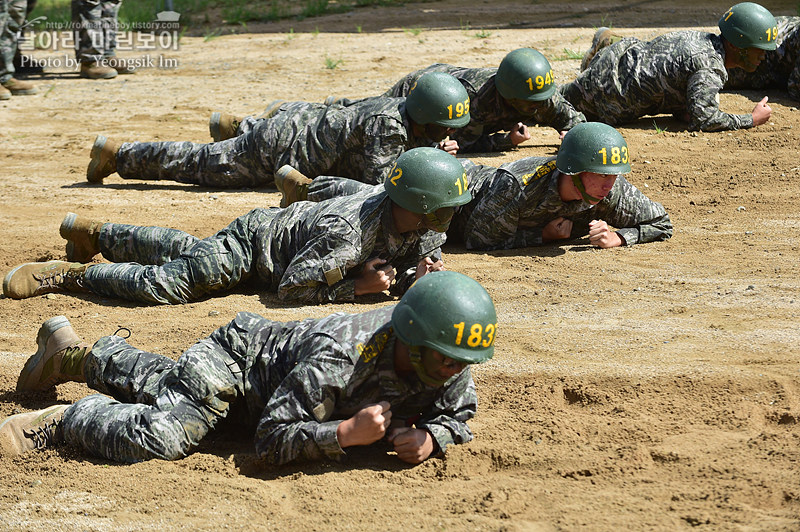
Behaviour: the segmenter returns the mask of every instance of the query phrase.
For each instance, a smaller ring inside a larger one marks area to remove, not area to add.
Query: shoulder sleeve
[[[403,123],[392,117],[380,114],[367,119],[363,131],[364,155],[363,183],[376,184],[383,183],[387,177],[397,157],[409,147],[408,133]]]
[[[556,90],[552,96],[534,113],[533,118],[537,124],[551,127],[559,131],[563,131],[568,130],[578,124],[586,121],[585,115],[574,108],[562,95],[560,91]]]
[[[256,450],[259,456],[272,464],[284,464],[298,459],[315,460],[326,458],[340,459],[345,453],[338,443],[336,431],[340,421],[330,419],[335,407],[353,372],[354,365],[335,341],[325,335],[314,335],[314,355],[295,366],[269,399],[257,427],[255,440]]]
[[[687,85],[687,102],[689,117],[689,130],[715,131],[753,128],[752,114],[744,114],[740,115],[724,113],[719,108],[719,93],[723,85],[723,80],[713,68],[707,67],[697,71],[689,77]]]
[[[488,190],[484,189],[465,225],[463,239],[467,249],[485,250],[506,249],[517,247],[515,239],[519,226],[519,203],[525,199],[520,186],[514,176],[503,170],[498,170],[498,174],[494,178]]]
[[[344,278],[349,271],[363,263],[366,258],[362,256],[361,235],[345,220],[338,216],[327,216],[322,218],[315,228],[315,233],[301,249],[295,254],[282,276],[278,289],[278,295],[281,300],[316,303],[346,300],[351,302],[355,297],[355,288],[354,281]]]

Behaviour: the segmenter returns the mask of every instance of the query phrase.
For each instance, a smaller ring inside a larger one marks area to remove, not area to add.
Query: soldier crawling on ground
[[[530,48],[520,48],[508,53],[497,68],[468,68],[442,64],[435,64],[406,75],[383,95],[389,97],[406,97],[420,77],[429,72],[445,72],[457,78],[465,88],[470,98],[470,123],[453,134],[450,138],[458,142],[459,153],[491,152],[509,150],[530,138],[527,123],[551,127],[560,132],[560,138],[575,125],[585,121],[583,114],[577,111],[558,93],[552,68],[545,56],[538,51]],[[352,100],[329,97],[325,103],[347,105],[359,100]]]
[[[83,382],[101,394],[88,395],[72,405],[59,404],[40,411],[14,415],[0,422],[0,455],[11,456],[64,443],[94,455],[120,462],[132,463],[150,459],[174,460],[187,456],[220,421],[236,411],[246,427],[254,432],[256,453],[269,464],[284,464],[295,460],[344,459],[347,448],[386,441],[403,461],[414,464],[444,454],[448,445],[469,442],[473,436],[466,422],[476,414],[477,396],[468,365],[486,361],[493,356],[497,319],[494,304],[483,286],[462,274],[447,271],[428,274],[413,285],[397,305],[355,314],[338,313],[325,318],[281,323],[250,313],[239,313],[234,320],[186,350],[177,361],[131,347],[120,335],[105,336],[90,347],[79,338],[63,315],[46,321],[38,331],[38,351],[27,361],[18,379],[17,391],[44,391],[66,381]]]
[[[124,179],[165,180],[222,188],[262,187],[274,184],[274,174],[288,164],[308,175],[335,174],[374,184],[383,183],[399,154],[411,148],[434,146],[470,120],[468,95],[462,85],[453,77],[444,73],[432,73],[421,78],[414,91],[404,98],[371,98],[347,107],[301,102],[287,102],[270,109],[263,117],[249,117],[233,129],[236,136],[217,142],[201,144],[189,142],[125,142],[121,144],[101,136],[96,137],[86,175],[89,182],[98,183],[115,171]],[[457,145],[441,146],[454,155],[458,149]]]
[[[246,281],[258,281],[263,288],[277,293],[280,300],[313,303],[351,301],[357,296],[389,290],[400,295],[416,280],[430,271],[443,269],[440,249],[455,208],[471,200],[470,192],[462,186],[465,171],[456,158],[436,148],[424,147],[407,151],[397,158],[390,181],[358,194],[323,203],[299,203],[287,209],[254,209],[211,237],[202,240],[176,229],[99,222],[67,214],[59,232],[67,241],[67,261],[34,262],[17,266],[3,280],[5,296],[20,299],[53,292],[87,292],[150,304],[180,304],[226,293]],[[88,262],[98,253],[111,262],[97,264]]]
[[[606,248],[665,240],[672,236],[672,224],[662,205],[649,199],[622,176],[631,170],[627,143],[619,132],[612,127],[601,123],[584,123],[577,125],[567,133],[556,157],[528,157],[495,168],[476,164],[467,159],[460,159],[466,170],[467,182],[463,185],[471,192],[472,201],[457,208],[447,234],[449,242],[462,242],[467,249],[486,250],[520,248],[588,235],[591,245]],[[290,204],[298,200],[321,201],[350,194],[362,193],[372,187],[349,179],[331,176],[319,176],[313,181],[292,170],[279,185],[283,192],[282,204]]]
[[[596,32],[591,49],[584,56],[585,68],[573,82],[563,85],[559,89],[566,100],[590,120],[616,125],[632,121],[642,116],[669,113],[688,124],[688,130],[717,131],[751,128],[766,123],[772,114],[766,96],[755,106],[751,114],[728,114],[719,110],[719,93],[728,78],[728,69],[754,71],[764,57],[766,51],[776,49],[777,26],[774,17],[762,6],[749,2],[733,5],[719,20],[720,35],[696,31],[675,31],[646,42],[633,38],[615,38],[607,28],[601,28]]]
[[[733,69],[729,71],[729,78],[723,88],[728,89],[778,89],[787,91],[790,98],[800,102],[800,17],[781,16],[776,17],[777,29],[776,49],[767,51],[762,61],[755,70],[751,72],[744,69]]]

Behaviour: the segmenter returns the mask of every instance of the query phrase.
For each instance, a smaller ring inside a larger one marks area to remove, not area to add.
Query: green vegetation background
[[[173,10],[181,14],[181,24],[188,29],[199,29],[210,26],[233,25],[245,26],[249,22],[262,22],[293,18],[300,19],[328,14],[345,12],[361,7],[377,5],[386,6],[397,6],[416,1],[414,0],[240,0],[173,0]],[[125,23],[154,21],[156,12],[164,10],[165,2],[161,0],[130,0],[122,3],[119,14],[119,21]],[[30,17],[46,16],[48,22],[67,23],[71,21],[70,8],[70,0],[40,0]]]

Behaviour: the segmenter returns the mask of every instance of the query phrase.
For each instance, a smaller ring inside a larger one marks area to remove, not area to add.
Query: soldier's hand
[[[446,269],[441,259],[434,262],[430,257],[426,257],[419,262],[416,271],[415,278],[418,279],[424,275],[430,272],[435,271],[442,271]]]
[[[770,119],[772,110],[767,103],[769,98],[766,95],[755,107],[752,113],[754,126],[758,126],[764,124]]]
[[[389,442],[393,444],[395,451],[400,459],[408,463],[417,464],[422,462],[428,458],[434,450],[434,443],[431,434],[426,430],[404,427],[393,429],[389,431],[388,438]]]
[[[605,221],[599,220],[594,220],[589,223],[589,240],[592,245],[602,248],[608,248],[623,246],[623,241],[618,233],[610,229]]]
[[[559,131],[559,140],[562,140],[562,142],[564,138],[567,133],[566,129],[561,131]]]
[[[509,137],[513,145],[515,146],[530,139],[531,137],[528,127],[521,122],[519,122],[511,129],[513,130],[509,133]]]
[[[562,217],[558,217],[547,224],[542,230],[542,241],[545,242],[569,238],[571,235],[573,224],[572,220],[566,219]]]
[[[355,281],[355,295],[375,293],[379,293],[389,289],[396,276],[394,268],[383,259],[379,258],[375,258],[367,261],[364,266],[360,275]]]
[[[457,141],[449,139],[446,139],[439,142],[438,147],[439,148],[454,156],[458,153],[459,147]]]
[[[360,410],[350,418],[341,422],[337,428],[337,439],[341,448],[360,445],[369,445],[383,438],[391,422],[392,413],[390,409],[390,403],[382,400],[380,403],[368,405]]]

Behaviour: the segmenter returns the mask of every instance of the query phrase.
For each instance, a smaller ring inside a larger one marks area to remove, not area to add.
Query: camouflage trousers
[[[123,143],[117,154],[117,172],[123,179],[166,180],[217,188],[257,188],[274,184],[274,163],[270,147],[276,142],[274,129],[268,127],[267,120],[260,120],[245,133],[224,141],[206,144],[187,142],[145,142]]]
[[[132,347],[120,336],[106,336],[95,343],[88,355],[84,372],[87,384],[93,389],[107,395],[90,395],[78,401],[65,412],[62,425],[65,441],[94,455],[121,462],[131,463],[154,458],[172,460],[186,456],[233,409],[245,413],[244,421],[249,428],[254,427],[266,403],[267,391],[261,381],[249,378],[250,370],[258,354],[277,341],[273,332],[280,328],[280,324],[250,313],[239,313],[235,319],[185,351],[177,361]]]
[[[333,198],[352,195],[362,191],[378,187],[383,187],[383,184],[377,185],[367,184],[347,178],[335,176],[318,176],[309,184],[307,200],[313,202],[319,202]]]
[[[183,231],[158,227],[147,227],[110,223],[103,224],[99,238],[100,249],[104,257],[115,264],[96,264],[89,267],[85,275],[85,284],[92,292],[102,295],[153,304],[181,304],[197,300],[202,297],[226,291],[251,278],[256,271],[255,262],[261,243],[257,241],[258,229],[262,224],[267,223],[278,213],[279,209],[256,209],[236,219],[224,229],[212,236],[201,240]]]
[[[122,0],[72,0],[71,7],[73,24],[80,29],[75,30],[76,56],[77,60],[84,63],[100,61],[105,58],[114,57],[116,48],[117,16]]]
[[[18,33],[25,20],[27,13],[27,0],[0,0],[0,83],[4,83],[14,76],[15,70],[13,64],[13,60],[18,48]]]

